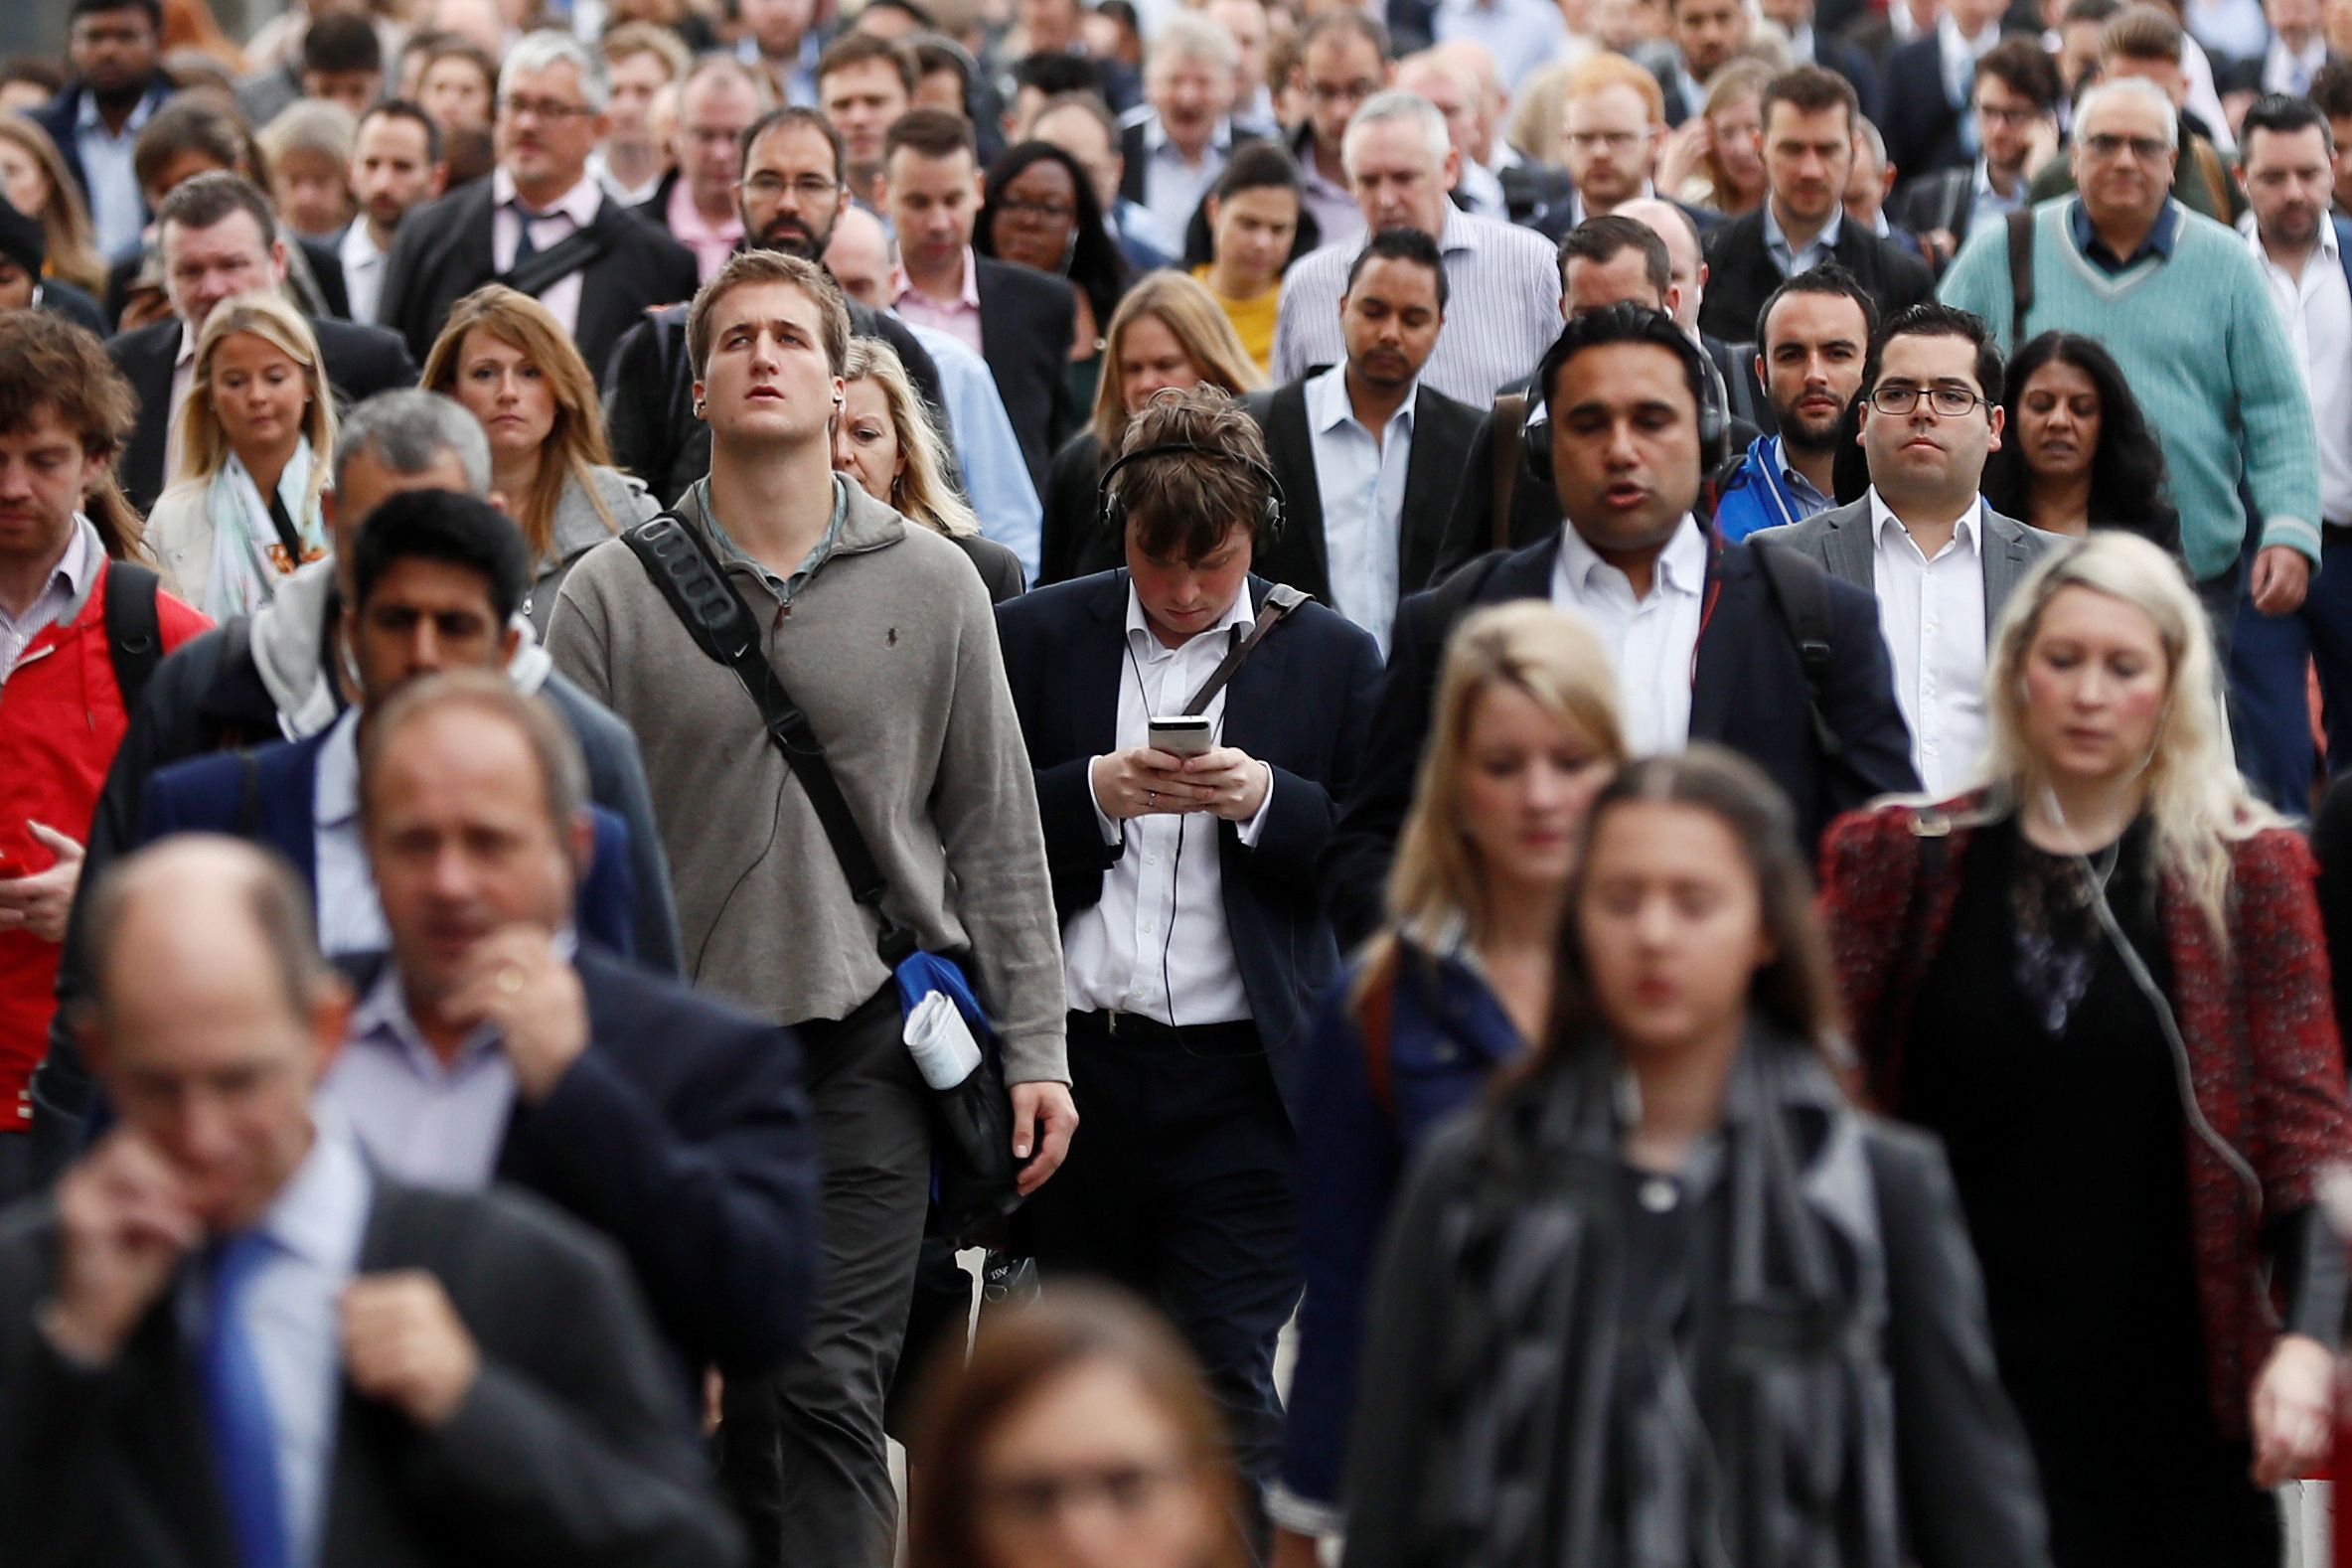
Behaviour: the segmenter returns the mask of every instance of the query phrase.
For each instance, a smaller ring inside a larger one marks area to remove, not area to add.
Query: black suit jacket
[[[484,177],[408,214],[401,222],[387,262],[380,304],[381,322],[398,332],[421,364],[453,305],[466,294],[495,279],[492,181]],[[609,248],[583,269],[574,340],[593,377],[602,378],[619,337],[651,308],[692,300],[700,281],[694,255],[664,232],[606,198],[589,229],[609,240]]]
[[[1256,569],[1270,580],[1288,583],[1328,604],[1332,602],[1329,553],[1304,380],[1244,398],[1244,407],[1265,432],[1269,464],[1283,488],[1287,525],[1280,539],[1257,557]],[[1411,446],[1399,522],[1399,596],[1421,590],[1435,574],[1446,524],[1482,415],[1481,410],[1440,393],[1425,384],[1415,391]]]
[[[84,202],[88,205],[88,179],[80,157],[77,128],[82,97],[88,89],[77,78],[68,82],[48,104],[30,116],[48,132]],[[142,110],[150,115],[178,90],[167,74],[159,68],[142,92]],[[151,216],[142,203],[141,224]]]
[[[1028,466],[1033,487],[1042,495],[1055,443],[1070,417],[1065,374],[1074,333],[1075,300],[1067,281],[1034,269],[975,254],[983,357],[990,368]]]
[[[497,1162],[497,1178],[545,1198],[619,1246],[663,1334],[699,1390],[701,1368],[714,1365],[733,1376],[763,1373],[785,1357],[805,1325],[817,1274],[817,1159],[798,1043],[793,1032],[582,945],[573,961],[587,1005],[590,1044],[542,1103],[516,1106]],[[384,954],[341,962],[361,996],[382,976]]]
[[[1929,34],[1892,50],[1886,57],[1882,74],[1881,112],[1876,118],[1891,162],[1906,183],[1946,169],[1965,167],[1974,160],[1961,141],[1962,110],[1952,103],[1945,81],[1940,32]]]
[[[1255,849],[1243,846],[1232,823],[1220,824],[1217,835],[1224,914],[1250,1007],[1287,1106],[1295,1118],[1305,1093],[1302,1027],[1313,997],[1339,973],[1340,953],[1315,892],[1315,874],[1341,800],[1356,783],[1379,683],[1379,653],[1369,635],[1325,606],[1309,602],[1296,609],[1263,640],[1228,686],[1220,739],[1271,766],[1274,780],[1270,807]],[[1125,847],[1103,844],[1087,777],[1091,757],[1115,749],[1129,583],[1122,569],[1035,590],[997,609],[1004,660],[1035,779],[1057,917],[1062,924],[1100,900],[1104,876]],[[1252,576],[1250,602],[1261,605],[1268,582]]]
[[[1710,271],[1699,323],[1704,332],[1730,342],[1754,342],[1758,337],[1759,316],[1766,300],[1785,278],[1766,247],[1763,208],[1755,212],[1722,225],[1706,236],[1704,248]],[[1833,256],[1875,301],[1882,320],[1900,310],[1931,298],[1934,278],[1916,250],[1881,239],[1853,222],[1841,222]]]
[[[325,1487],[320,1561],[344,1568],[418,1568],[459,1563],[550,1563],[714,1568],[740,1560],[741,1538],[714,1494],[652,1328],[611,1246],[527,1194],[425,1192],[377,1178],[358,1270],[421,1269],[440,1281],[481,1354],[481,1372],[456,1412],[433,1432],[343,1384]],[[57,1224],[52,1204],[36,1198],[0,1216],[0,1506],[8,1517],[11,1568],[235,1568],[237,1561],[207,1441],[196,1367],[170,1292],[147,1314],[112,1366],[92,1370],[61,1357],[35,1326],[36,1307],[53,1289]]]
[[[1807,723],[1808,686],[1796,641],[1772,596],[1752,544],[1716,545],[1707,572],[1707,612],[1696,649],[1688,735],[1725,744],[1756,762],[1793,801],[1806,855],[1833,816],[1885,793],[1918,789],[1908,730],[1893,694],[1891,669],[1871,594],[1829,577],[1823,581],[1830,622],[1829,676],[1820,695],[1820,713],[1841,742],[1850,768],[1831,764]],[[1387,874],[1426,745],[1439,666],[1449,634],[1475,606],[1519,599],[1549,599],[1561,546],[1557,530],[1546,542],[1482,562],[1405,601],[1400,608],[1362,783],[1346,799],[1324,863],[1324,885],[1342,939],[1352,944],[1373,933],[1382,921]]]
[[[168,480],[164,472],[171,385],[184,325],[174,317],[110,339],[106,349],[130,385],[138,403],[137,421],[116,467],[125,495],[143,512],[149,511]],[[415,386],[419,370],[398,337],[381,328],[321,318],[310,323],[323,356],[329,382],[343,403],[355,403],[381,392]]]

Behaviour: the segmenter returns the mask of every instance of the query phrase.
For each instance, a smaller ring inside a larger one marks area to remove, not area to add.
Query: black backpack
[[[163,657],[157,608],[158,576],[152,569],[127,561],[110,561],[107,566],[103,617],[110,659],[125,714],[135,710],[149,681]]]

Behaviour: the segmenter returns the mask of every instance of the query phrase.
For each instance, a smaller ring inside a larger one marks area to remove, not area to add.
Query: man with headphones
[[[1324,866],[1327,897],[1344,940],[1359,940],[1377,927],[1396,835],[1411,799],[1444,646],[1454,626],[1476,605],[1541,597],[1591,625],[1618,667],[1623,722],[1636,752],[1675,751],[1692,739],[1714,739],[1750,757],[1791,796],[1808,850],[1831,818],[1880,794],[1919,788],[1872,598],[1794,554],[1767,562],[1755,545],[1725,545],[1701,511],[1705,455],[1722,446],[1721,414],[1704,400],[1708,367],[1702,353],[1662,311],[1619,304],[1571,320],[1543,359],[1535,386],[1547,416],[1526,446],[1528,465],[1555,488],[1566,524],[1539,544],[1483,557],[1400,607],[1364,779],[1347,798]]]
[[[1298,1301],[1293,1116],[1302,1107],[1305,1008],[1339,973],[1340,951],[1317,895],[1315,868],[1362,761],[1381,671],[1372,637],[1337,613],[1251,572],[1284,529],[1282,497],[1255,421],[1224,393],[1208,388],[1157,395],[1135,420],[1100,489],[1104,536],[1122,540],[1127,566],[1045,587],[999,606],[1003,658],[1032,765],[1063,944],[1073,1095],[1086,1127],[1062,1172],[1024,1210],[1032,1251],[1045,1270],[1103,1275],[1148,1296],[1185,1332],[1230,1422],[1238,1462],[1254,1483],[1271,1481],[1282,1419],[1272,1371],[1276,1336]]]

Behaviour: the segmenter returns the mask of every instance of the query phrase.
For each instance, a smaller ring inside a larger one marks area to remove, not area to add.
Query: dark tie
[[[250,1283],[269,1258],[272,1244],[263,1233],[249,1232],[218,1242],[209,1257],[209,1301],[199,1368],[208,1436],[240,1568],[291,1568],[275,1442],[275,1428],[255,1344],[240,1312]]]
[[[549,212],[534,211],[518,200],[512,206],[518,218],[518,239],[510,272],[520,268],[536,254],[538,249],[533,239],[532,225],[553,215]]]

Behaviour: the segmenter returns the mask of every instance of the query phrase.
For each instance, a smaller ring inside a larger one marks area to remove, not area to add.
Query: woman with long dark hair
[[[2179,516],[2167,497],[2164,455],[2115,359],[2096,339],[2072,332],[2050,331],[2031,339],[2013,356],[2006,370],[2005,440],[1986,462],[1981,488],[1991,508],[2048,532],[2081,536],[2094,529],[2117,528],[2138,535],[2177,556],[2179,549]]]
[[[1090,406],[1101,375],[1104,331],[1129,283],[1126,262],[1105,223],[1086,170],[1069,153],[1049,143],[1031,139],[1008,149],[989,167],[973,242],[977,253],[1027,266],[1068,279],[1075,295],[1076,314],[1066,382],[1071,408]]]
[[[1931,1141],[1858,1115],[1839,1088],[1837,999],[1789,804],[1752,763],[1705,744],[1628,764],[1594,801],[1568,886],[1546,1037],[1481,1112],[1438,1131],[1404,1192],[1375,1284],[1355,1416],[1348,1477],[1348,1568],[1629,1568],[1671,1562],[1679,1568],[2038,1568],[2048,1562],[2044,1522],[2025,1441],[1992,1373],[1979,1282],[1942,1156]]]
[[[1187,237],[1186,261],[1192,275],[1204,285],[1227,316],[1261,374],[1271,375],[1272,346],[1284,274],[1293,262],[1314,248],[1320,233],[1304,205],[1303,176],[1287,149],[1263,141],[1237,148],[1202,204]]]

